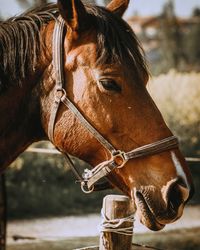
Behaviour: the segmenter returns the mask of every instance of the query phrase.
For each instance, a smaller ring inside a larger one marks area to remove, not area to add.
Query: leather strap
[[[62,90],[63,85],[64,81],[63,68],[63,60],[61,59],[63,56],[63,37],[64,21],[61,16],[59,16],[55,23],[55,25],[53,35],[53,43],[52,45],[53,49],[52,54],[53,52],[53,66],[55,73],[56,85],[54,102],[53,102],[50,116],[49,121],[48,130],[48,134],[49,138],[53,143],[54,141],[54,126],[57,114],[61,99],[61,96],[59,96],[59,91]]]
[[[65,81],[63,73],[63,31],[65,23],[61,16],[59,16],[55,24],[53,35],[53,65],[55,73],[55,79],[56,81],[54,93],[54,101],[52,105],[48,128],[48,135],[50,140],[54,143],[54,130],[56,119],[57,114],[61,101],[67,106],[88,129],[92,133],[94,134],[98,141],[100,141],[103,145],[105,147],[111,152],[115,152],[115,149],[108,141],[104,140],[103,136],[87,121],[70,100],[66,97],[66,93],[63,87]],[[76,182],[85,183],[83,178],[78,171],[73,162],[68,154],[62,152],[65,158],[67,165],[69,166],[76,177]],[[112,188],[111,184],[106,181],[101,183],[97,183],[94,188],[94,191],[104,190],[108,188]]]
[[[72,111],[72,112],[77,118],[91,134],[112,154],[116,152],[117,151],[102,135],[90,124],[76,107],[69,99],[70,98],[65,97],[61,99],[62,103]]]
[[[56,22],[53,35],[53,66],[55,71],[56,77],[55,76],[56,81],[55,96],[54,103],[52,107],[49,123],[48,134],[51,141],[53,142],[54,140],[53,136],[54,132],[54,128],[57,112],[61,101],[66,106],[72,111],[72,112],[80,121],[87,129],[104,147],[108,149],[109,152],[115,152],[116,150],[94,127],[89,123],[77,108],[70,100],[67,96],[65,91],[63,88],[65,80],[64,81],[63,68],[63,36],[64,20],[59,16],[57,21]]]
[[[178,145],[178,141],[176,137],[175,136],[171,136],[162,140],[149,144],[140,147],[126,153],[123,153],[123,156],[125,163],[129,160],[148,156],[161,153],[166,151],[177,147]],[[89,189],[98,181],[102,178],[106,176],[116,168],[120,168],[124,166],[119,165],[115,160],[115,156],[114,155],[113,159],[104,162],[100,164],[91,170],[87,170],[84,176],[88,189]]]
[[[111,155],[111,159],[107,161],[101,163],[91,170],[86,169],[81,177],[69,156],[65,153],[63,153],[68,164],[72,170],[81,186],[83,192],[88,193],[92,192],[95,188],[96,183],[101,179],[109,175],[113,170],[117,168],[121,168],[125,165],[128,160],[149,156],[155,154],[161,153],[168,150],[178,147],[178,141],[175,136],[171,136],[167,138],[139,147],[131,151],[127,152],[116,150],[114,146],[98,132],[96,128],[92,125],[90,123],[67,96],[65,91],[63,88],[65,82],[63,72],[63,36],[64,20],[59,16],[58,20],[56,21],[53,36],[53,64],[55,72],[55,76],[56,81],[55,88],[55,97],[50,116],[48,130],[49,139],[53,142],[54,140],[54,129],[56,121],[56,117],[59,107],[61,103],[65,105],[77,118],[92,135],[109,151]]]

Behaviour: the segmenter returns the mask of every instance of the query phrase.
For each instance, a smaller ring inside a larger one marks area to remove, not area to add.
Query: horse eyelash
[[[121,86],[120,86],[116,83],[117,82],[111,79],[101,79],[103,80],[99,80],[100,84],[104,87],[103,88],[109,91],[114,91],[120,93],[122,90]],[[106,84],[106,83],[108,83],[107,87]],[[110,82],[110,87],[109,85]]]

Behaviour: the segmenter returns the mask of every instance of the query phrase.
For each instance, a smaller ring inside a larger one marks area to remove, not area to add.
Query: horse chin
[[[164,228],[165,226],[165,224],[161,224],[156,218],[155,216],[151,211],[142,195],[139,195],[135,196],[135,204],[137,208],[137,215],[139,216],[141,223],[151,230],[154,231],[158,231]]]

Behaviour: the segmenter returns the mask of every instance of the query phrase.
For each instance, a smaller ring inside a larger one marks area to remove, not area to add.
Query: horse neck
[[[40,138],[41,129],[38,124],[39,119],[39,115],[36,111],[38,105],[31,92],[22,88],[15,88],[7,92],[6,96],[0,100],[0,114],[2,118],[0,124],[0,168],[4,168],[8,166],[20,153],[24,151],[26,147],[32,143]]]
[[[40,107],[40,97],[42,92],[41,87],[42,77],[45,76],[44,72],[51,62],[51,43],[54,24],[51,22],[50,24],[41,29],[41,37],[44,41],[45,46],[41,46],[35,69],[31,73],[27,72],[27,75],[20,84],[15,83],[11,83],[9,73],[4,73],[5,75],[0,74],[0,85],[9,86],[4,92],[0,92],[0,166],[0,170],[5,168],[22,152],[31,144],[36,141],[46,139],[46,137],[41,124]]]
[[[41,124],[40,120],[39,93],[39,84],[34,84],[34,82],[37,82],[36,75],[28,79],[25,79],[21,86],[15,85],[8,88],[5,93],[2,93],[0,99],[0,118],[1,116],[0,125],[0,170],[4,169],[21,153],[32,143],[36,141],[40,140],[44,138],[43,130]]]

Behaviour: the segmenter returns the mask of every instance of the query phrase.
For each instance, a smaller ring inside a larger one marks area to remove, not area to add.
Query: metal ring
[[[66,93],[65,89],[61,88],[58,87],[56,90],[55,96],[55,100],[58,102],[63,101],[61,100],[65,99],[66,95]]]
[[[117,165],[117,168],[121,168],[126,164],[127,160],[125,158],[125,153],[122,151],[118,150],[113,156],[112,155],[114,163]]]
[[[81,183],[81,189],[84,193],[88,194],[93,192],[94,190],[94,185],[92,185],[90,189],[87,188],[86,190],[85,187],[87,187],[86,182],[84,181],[82,182]]]

